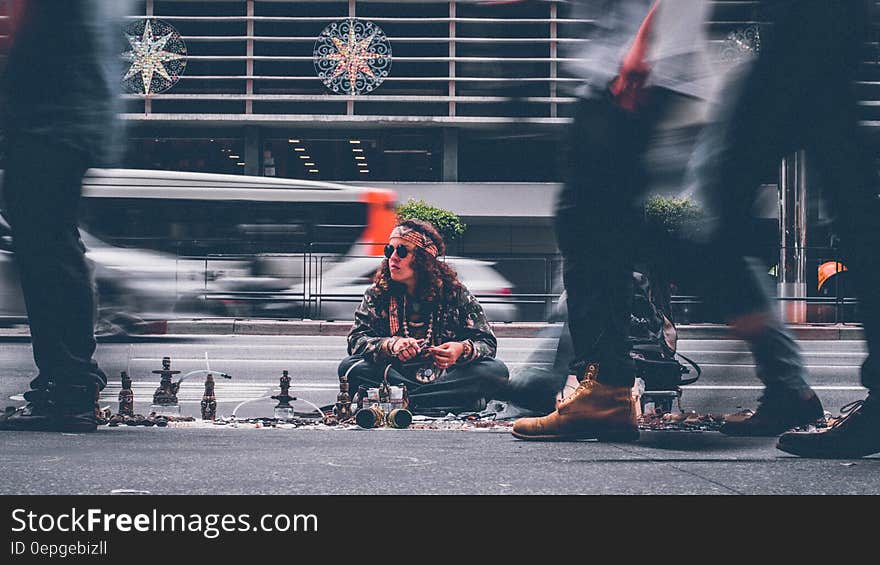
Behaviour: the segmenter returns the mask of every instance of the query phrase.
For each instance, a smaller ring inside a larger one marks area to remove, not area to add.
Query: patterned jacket
[[[452,341],[470,341],[473,353],[468,357],[459,359],[458,364],[468,363],[481,358],[494,358],[497,348],[497,340],[480,305],[474,296],[463,286],[451,302],[443,304],[433,310],[434,326],[432,342],[440,344]],[[353,355],[360,355],[377,362],[385,356],[383,345],[392,337],[388,295],[382,296],[381,291],[373,284],[365,293],[362,301],[355,313],[355,321],[348,335],[348,354]],[[398,320],[404,315],[402,304],[398,303]],[[404,331],[398,330],[395,335],[402,336]]]

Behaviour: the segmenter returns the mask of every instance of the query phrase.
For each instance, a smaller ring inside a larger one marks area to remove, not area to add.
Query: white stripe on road
[[[762,390],[766,387],[762,385],[683,385],[683,390]],[[835,391],[863,391],[868,390],[864,387],[860,386],[832,385],[811,385],[812,390]]]
[[[231,384],[215,388],[215,392],[218,402],[238,402],[265,397],[278,392],[278,388],[274,384],[242,383],[237,385]],[[700,390],[751,390],[760,391],[764,389],[764,385],[686,385],[682,388],[687,391]],[[202,385],[187,386],[185,382],[178,393],[179,403],[197,403],[201,401],[203,390]],[[338,390],[338,385],[329,383],[302,383],[302,385],[291,387],[291,393],[295,394],[306,392],[330,392]],[[151,383],[133,383],[135,402],[142,403],[151,402],[155,386]],[[839,392],[866,391],[865,387],[842,385],[812,385],[812,390]],[[110,384],[101,392],[100,401],[105,402],[113,402],[118,400],[118,393],[121,388],[120,384]],[[20,394],[9,397],[15,401],[24,401]]]
[[[803,367],[809,369],[860,369],[862,364],[856,365],[812,365],[808,364]],[[710,367],[741,368],[755,368],[755,364],[726,364],[704,363],[698,363],[701,368]]]
[[[251,400],[279,393],[280,389],[276,383],[226,383],[218,382],[215,386],[215,392],[218,402],[240,402],[246,400]],[[183,382],[177,394],[179,403],[196,403],[200,402],[204,393],[203,383],[191,383]],[[305,392],[319,392],[338,391],[338,384],[308,382],[298,383],[294,382],[289,392],[293,395]],[[131,384],[135,402],[143,403],[151,402],[157,384],[150,382],[140,382]],[[101,392],[100,401],[111,402],[118,400],[118,394],[121,389],[121,383],[109,383],[105,389]]]

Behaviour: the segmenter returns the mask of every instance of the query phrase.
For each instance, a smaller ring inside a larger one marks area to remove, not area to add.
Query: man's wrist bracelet
[[[463,349],[462,354],[459,359],[465,362],[470,361],[473,356],[474,351],[472,343],[469,339],[461,342]]]

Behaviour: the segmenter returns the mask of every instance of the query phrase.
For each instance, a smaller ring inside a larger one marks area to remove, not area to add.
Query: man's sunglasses
[[[386,258],[390,258],[396,250],[398,257],[402,259],[408,255],[410,251],[405,245],[401,244],[397,245],[396,247],[390,244],[387,244],[384,249],[384,254]]]

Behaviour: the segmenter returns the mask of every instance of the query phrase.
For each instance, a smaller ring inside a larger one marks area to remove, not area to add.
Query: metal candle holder
[[[280,395],[271,396],[272,399],[278,400],[278,404],[274,407],[274,414],[276,419],[285,420],[293,419],[294,413],[293,407],[289,403],[297,399],[289,394],[291,379],[287,370],[284,370],[280,379]]]

